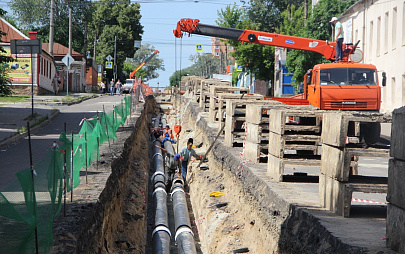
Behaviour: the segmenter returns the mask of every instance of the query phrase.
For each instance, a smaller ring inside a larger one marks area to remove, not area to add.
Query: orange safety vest
[[[166,136],[166,133],[168,133],[169,137],[173,139],[174,137],[171,129],[167,130],[166,129],[163,136]]]

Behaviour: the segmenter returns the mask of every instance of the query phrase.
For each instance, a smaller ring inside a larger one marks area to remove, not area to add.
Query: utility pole
[[[113,71],[114,81],[118,80],[117,79],[117,72],[116,57],[116,37],[115,35],[114,48],[114,60]]]
[[[53,52],[54,34],[54,14],[55,4],[55,0],[51,0],[51,4],[50,21],[50,25],[49,42],[49,52],[51,56],[53,56]]]
[[[69,54],[72,55],[72,9],[73,8],[69,7],[69,40],[68,44],[69,42],[68,48],[69,46]]]
[[[69,50],[69,55],[72,56],[72,10],[70,6],[69,7],[69,46],[68,44]],[[67,75],[67,94],[68,96],[69,82],[69,74],[71,67],[71,65],[68,66]],[[72,85],[72,89],[73,91],[73,87]]]

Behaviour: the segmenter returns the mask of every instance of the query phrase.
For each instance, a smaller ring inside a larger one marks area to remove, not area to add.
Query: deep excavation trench
[[[293,208],[265,186],[260,179],[252,175],[251,170],[247,170],[237,151],[225,148],[218,139],[208,157],[208,162],[204,162],[198,170],[196,167],[199,161],[189,163],[186,192],[191,224],[197,253],[321,253],[316,250],[339,249],[339,242],[328,239],[327,234],[314,242],[310,234],[318,235],[323,233],[315,219],[306,213]],[[56,238],[56,244],[60,244],[62,250],[53,253],[153,253],[153,244],[152,233],[154,227],[153,187],[150,178],[154,173],[152,160],[153,146],[149,133],[153,117],[160,113],[165,113],[169,124],[181,124],[182,131],[177,144],[173,148],[183,148],[189,138],[193,138],[195,146],[202,146],[195,149],[198,154],[204,155],[217,134],[201,116],[205,114],[192,105],[180,112],[187,104],[177,97],[172,97],[170,102],[175,103],[173,108],[164,103],[162,108],[152,97],[148,97],[143,110],[136,122],[130,136],[126,139],[123,147],[114,149],[115,157],[111,164],[112,171],[96,204],[88,204],[76,207],[76,216],[77,232],[71,230],[72,236]],[[174,240],[173,212],[168,201],[171,237],[170,253],[179,253]],[[106,150],[103,157],[105,160],[104,167],[109,167],[110,156]],[[220,191],[226,195],[218,197],[209,196],[212,191]],[[340,253],[350,253],[342,248]],[[81,210],[88,211],[81,214]]]
[[[153,244],[152,233],[154,226],[153,187],[150,180],[154,172],[153,165],[151,158],[153,151],[149,131],[153,118],[159,113],[165,113],[168,123],[172,123],[175,115],[178,111],[160,107],[155,100],[149,97],[141,114],[134,125],[132,134],[125,140],[123,148],[119,149],[116,141],[112,153],[116,153],[111,164],[111,174],[96,204],[90,205],[89,212],[81,214],[85,209],[83,204],[75,208],[77,218],[80,222],[76,222],[77,230],[70,230],[73,235],[69,234],[70,238],[75,239],[77,248],[69,250],[68,245],[74,246],[73,241],[54,239],[64,247],[53,253],[153,253]],[[242,252],[248,248],[251,253],[267,253],[276,246],[276,242],[271,239],[271,228],[261,214],[259,209],[251,197],[244,192],[234,174],[226,167],[222,161],[217,161],[214,156],[208,155],[209,162],[201,164],[208,170],[195,170],[198,161],[188,164],[192,167],[188,174],[187,201],[197,253],[231,253],[235,250]],[[189,137],[194,138],[194,144],[203,144],[201,148],[195,148],[196,152],[203,155],[211,143],[213,137],[204,137],[204,130],[196,128],[195,121],[185,110],[181,116],[182,132],[179,139],[179,145],[174,144],[175,151],[185,146]],[[172,204],[168,201],[171,238],[170,253],[178,253],[177,245],[173,242],[175,233]],[[105,160],[104,166],[108,168],[110,159],[109,148],[102,155]],[[227,195],[220,197],[209,197],[211,191],[223,191]]]

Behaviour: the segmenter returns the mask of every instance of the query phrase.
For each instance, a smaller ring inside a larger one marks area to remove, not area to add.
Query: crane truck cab
[[[381,101],[381,88],[378,81],[377,69],[374,65],[349,62],[341,62],[337,63],[328,63],[315,65],[313,69],[308,70],[304,78],[304,90],[303,99],[306,99],[311,105],[323,110],[349,110],[356,111],[379,112]],[[380,137],[381,127],[380,123],[374,122],[360,123],[360,136],[364,139],[365,143],[372,144],[377,143]],[[386,85],[386,76],[384,71],[383,74],[382,86]],[[354,126],[350,126],[348,132],[354,132]]]
[[[328,63],[315,65],[314,68],[308,71],[304,78],[304,99],[308,100],[310,104],[324,110],[335,110],[372,111],[377,112],[380,110],[381,96],[381,88],[378,81],[377,70],[375,66],[371,64],[367,64],[348,62],[340,62],[336,63]]]

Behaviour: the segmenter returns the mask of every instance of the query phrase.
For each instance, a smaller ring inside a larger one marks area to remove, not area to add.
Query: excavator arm
[[[133,78],[138,70],[140,69],[148,62],[158,53],[160,52],[157,50],[155,50],[152,55],[151,55],[140,64],[134,71],[130,73],[129,78],[132,79],[133,79]]]
[[[174,35],[179,38],[183,36],[183,32],[191,34],[196,34],[227,39],[237,40],[242,42],[253,43],[264,45],[276,46],[288,48],[308,51],[320,53],[327,59],[332,60],[336,60],[336,42],[332,42],[320,40],[277,34],[251,30],[245,30],[202,24],[200,24],[198,19],[181,19],[177,24],[176,30],[173,30]],[[353,54],[358,42],[355,46],[348,44],[344,45],[343,61],[348,61],[348,55]]]

